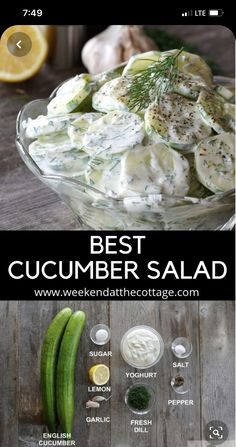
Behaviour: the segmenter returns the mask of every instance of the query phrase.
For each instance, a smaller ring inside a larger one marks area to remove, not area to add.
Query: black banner
[[[125,23],[134,24],[161,24],[196,25],[202,24],[207,25],[221,25],[226,26],[232,29],[234,23],[232,13],[229,6],[220,4],[211,4],[207,6],[206,2],[197,6],[193,4],[186,6],[178,4],[160,3],[154,6],[142,7],[134,6],[132,8],[121,2],[117,3],[115,11],[112,10],[111,3],[93,3],[93,6],[88,8],[80,3],[77,5],[74,3],[66,7],[62,3],[57,5],[53,4],[45,6],[40,1],[40,3],[17,5],[13,8],[9,5],[5,5],[1,10],[1,24],[9,26],[16,24],[53,24],[57,25],[82,24],[92,24],[96,27],[98,23],[107,24],[121,24]]]
[[[230,300],[235,298],[234,287],[234,232],[83,232],[1,232],[1,240],[7,250],[1,252],[1,290],[2,299],[97,299],[155,299],[188,300],[192,299],[211,300]]]

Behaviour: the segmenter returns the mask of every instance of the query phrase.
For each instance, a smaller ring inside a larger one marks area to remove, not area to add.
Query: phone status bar
[[[181,15],[183,16],[181,17],[221,17],[224,15],[224,11],[221,9],[208,9],[210,10],[204,9],[193,9],[186,11],[182,11]]]

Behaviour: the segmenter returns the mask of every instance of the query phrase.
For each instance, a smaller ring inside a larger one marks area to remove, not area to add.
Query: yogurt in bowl
[[[121,341],[121,353],[124,360],[129,365],[138,369],[146,369],[151,367],[155,365],[161,358],[163,354],[164,350],[164,343],[162,338],[158,332],[154,329],[148,326],[140,325],[141,326],[136,326],[128,330],[124,335]]]

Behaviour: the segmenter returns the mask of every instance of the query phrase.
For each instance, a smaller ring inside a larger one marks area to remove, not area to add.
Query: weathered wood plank
[[[157,420],[157,425],[156,429],[160,447],[167,447],[171,446],[180,447],[187,446],[187,440],[199,439],[200,429],[200,404],[199,400],[200,392],[199,349],[198,336],[198,302],[177,302],[165,301],[156,304],[156,328],[160,328],[160,332],[163,336],[165,344],[165,352],[161,365],[160,377],[158,387],[161,392],[160,411]],[[181,336],[186,337],[192,342],[193,350],[192,355],[186,359],[189,363],[188,368],[173,368],[173,362],[178,360],[173,355],[171,349],[171,343],[175,338]],[[168,400],[181,398],[181,395],[175,393],[170,386],[171,377],[175,377],[179,373],[184,377],[188,386],[189,392],[183,396],[186,399],[193,399],[194,406],[168,406]]]
[[[125,373],[135,371],[135,369],[126,364],[121,357],[120,348],[120,342],[125,332],[130,328],[134,326],[143,324],[155,327],[155,321],[156,305],[154,301],[147,302],[125,301],[115,301],[111,303],[111,325],[112,339],[111,346],[113,354],[111,366],[112,376],[112,388],[111,417],[111,433],[112,441],[111,445],[115,446],[117,442],[119,446],[140,447],[147,447],[159,445],[162,446],[159,442],[155,428],[155,422],[159,416],[159,401],[152,411],[152,418],[154,426],[146,434],[134,433],[131,427],[131,419],[141,419],[139,416],[135,415],[125,406],[124,399],[125,393],[127,389],[132,383],[139,382],[147,382],[154,388],[158,388],[159,380],[153,379],[140,379],[142,380],[127,379]],[[150,371],[159,371],[159,367],[149,368]],[[142,419],[150,419],[150,413]]]
[[[109,364],[108,360],[102,360],[99,358],[91,358],[88,354],[90,350],[96,350],[97,348],[90,340],[89,333],[91,328],[94,324],[101,323],[109,324],[109,303],[104,301],[99,302],[85,301],[81,302],[77,301],[35,301],[26,301],[20,303],[19,308],[20,344],[19,343],[20,359],[20,382],[19,405],[20,409],[19,414],[19,429],[20,447],[33,447],[38,445],[38,440],[42,438],[42,432],[47,430],[43,424],[42,415],[42,408],[40,386],[40,356],[43,339],[50,321],[57,312],[64,307],[70,306],[74,311],[80,309],[86,312],[87,318],[87,325],[82,337],[77,358],[76,370],[74,431],[73,438],[80,447],[93,447],[99,438],[103,440],[106,446],[110,447],[110,425],[108,424],[105,431],[103,424],[86,424],[86,416],[95,415],[94,411],[86,410],[85,404],[89,397],[88,390],[89,381],[88,376],[88,370],[91,365],[95,363],[104,363]],[[110,402],[102,406],[99,410],[99,416],[109,416],[110,412]]]
[[[112,380],[115,404],[112,400],[112,436],[113,442],[118,440],[132,447],[150,446],[167,447],[171,446],[182,447],[187,444],[187,440],[199,439],[200,433],[200,410],[199,395],[200,391],[198,358],[199,354],[198,337],[198,304],[193,302],[187,303],[175,302],[177,303],[165,302],[156,303],[151,302],[112,302],[111,324],[113,336],[112,347],[114,354],[112,362]],[[149,371],[158,371],[158,380],[146,380],[155,388],[157,397],[156,409],[152,412],[153,428],[148,435],[133,435],[130,426],[132,416],[124,406],[123,400],[125,391],[132,381],[125,378],[125,371],[133,370],[123,363],[120,356],[119,344],[123,333],[129,328],[137,324],[147,324],[157,329],[163,337],[165,344],[165,352],[159,364]],[[170,386],[170,380],[172,376],[177,374],[178,370],[172,368],[174,358],[170,350],[171,341],[178,336],[186,336],[192,341],[194,348],[192,356],[189,360],[190,366],[183,374],[189,386],[189,392],[186,398],[194,400],[194,407],[168,407],[168,399],[177,399],[179,395],[175,394]]]
[[[229,440],[235,440],[235,426],[234,422],[235,406],[235,390],[234,386],[235,368],[235,347],[234,302],[230,301],[212,302],[205,301],[200,303],[200,326],[199,330],[201,349],[201,367],[202,385],[201,389],[202,401],[202,433],[206,424],[212,420],[219,420],[225,423],[229,430]]]
[[[6,301],[0,301],[0,363],[1,367],[0,390],[0,446],[18,446],[18,402],[17,398],[19,386],[18,367],[18,323],[17,314],[18,302],[14,301],[10,302]]]
[[[20,385],[18,398],[19,402],[19,447],[28,447],[30,442],[33,447],[36,440],[41,438],[43,429],[43,424],[41,395],[40,384],[40,361],[42,341],[43,337],[50,322],[56,311],[56,303],[45,301],[21,301],[19,304],[19,312],[18,316],[19,332],[19,385]]]

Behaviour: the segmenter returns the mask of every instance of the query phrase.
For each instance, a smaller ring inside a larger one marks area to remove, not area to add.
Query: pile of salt
[[[186,353],[186,348],[182,345],[176,345],[174,349],[175,353],[180,356],[181,356]]]

